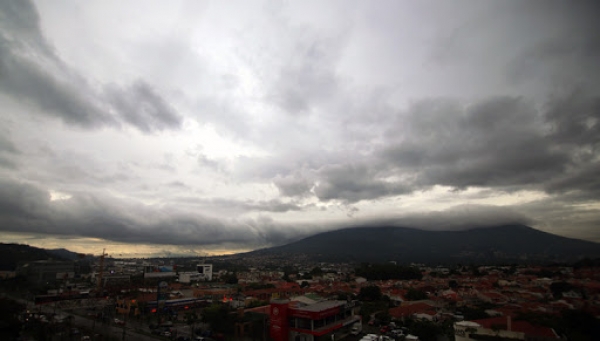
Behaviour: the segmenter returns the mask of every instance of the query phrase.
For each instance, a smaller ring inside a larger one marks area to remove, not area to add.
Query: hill
[[[67,260],[60,255],[53,254],[47,250],[26,245],[18,244],[8,244],[0,243],[0,270],[9,271],[15,270],[18,262],[24,261],[45,260],[49,259],[62,260]]]
[[[397,261],[404,264],[414,262],[419,263],[436,264],[468,263],[472,262],[483,263],[574,261],[586,257],[600,257],[600,244],[558,236],[544,232],[522,225],[505,225],[501,226],[458,231],[431,231],[400,227],[357,227],[321,233],[290,244],[251,252],[250,255],[267,256],[287,256],[305,255],[314,260],[329,261],[376,262]]]
[[[47,250],[48,253],[54,257],[63,259],[68,260],[73,260],[73,261],[85,258],[93,257],[91,255],[87,255],[70,251],[66,249],[62,248],[60,249],[53,249]]]

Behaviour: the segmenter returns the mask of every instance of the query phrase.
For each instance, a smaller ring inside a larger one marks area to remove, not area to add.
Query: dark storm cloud
[[[410,108],[407,116],[402,118],[389,131],[389,136],[393,137],[399,129],[403,132],[401,141],[393,142],[382,151],[382,157],[400,172],[407,170],[417,174],[417,184],[421,186],[443,185],[461,188],[472,186],[503,186],[526,185],[539,183],[562,172],[568,161],[568,155],[563,151],[555,150],[551,139],[544,134],[542,121],[532,104],[520,98],[502,97],[487,100],[464,108],[454,101],[436,100],[424,101]]]
[[[106,92],[106,97],[114,110],[127,122],[144,132],[148,132],[171,128],[177,128],[182,124],[182,118],[175,111],[150,85],[143,81],[139,81],[127,88],[123,89],[115,86],[107,87]]]
[[[186,196],[175,197],[173,201],[183,203],[192,204],[197,208],[201,208],[213,212],[223,210],[224,208],[229,212],[233,212],[242,213],[250,211],[263,212],[283,213],[290,211],[301,211],[314,206],[315,205],[301,205],[293,201],[287,202],[277,199],[252,201],[254,200],[237,200],[217,198],[218,199],[210,199]]]
[[[52,201],[49,193],[38,186],[11,179],[1,179],[0,184],[0,227],[3,231],[38,233],[50,233],[58,235],[102,238],[120,242],[135,243],[185,245],[200,245],[234,243],[238,244],[259,245],[307,232],[297,228],[286,227],[264,216],[256,220],[237,221],[205,216],[196,212],[198,206],[194,206],[193,212],[180,209],[180,205],[165,204],[153,206],[142,205],[108,196],[82,192],[74,193],[70,199]],[[199,206],[212,207],[217,210],[227,204],[232,210],[270,212],[300,211],[303,207],[293,203],[285,203],[278,200],[260,201],[256,202],[216,199],[212,201],[206,200]],[[266,221],[270,224],[260,224]]]
[[[586,91],[581,89],[576,89],[565,94],[553,96],[548,102],[545,107],[546,110],[545,117],[551,128],[550,136],[554,142],[569,147],[583,147],[587,146],[592,147],[597,146],[600,141],[600,94],[596,93],[592,95],[586,93]],[[592,154],[588,154],[587,157],[592,157]],[[582,158],[587,155],[581,155]]]
[[[600,73],[596,62],[600,56],[600,36],[596,33],[600,31],[600,23],[597,19],[600,7],[596,1],[579,1],[575,2],[547,1],[543,5],[525,2],[512,3],[508,7],[512,16],[521,20],[513,20],[516,26],[512,29],[528,32],[528,36],[539,37],[521,51],[509,65],[508,76],[516,82],[526,82],[531,79],[541,78],[547,81],[558,82],[567,82],[571,81],[597,83]]]
[[[18,102],[36,107],[35,113],[58,117],[66,123],[88,128],[104,126],[115,126],[123,122],[130,124],[145,132],[156,130],[179,127],[181,119],[161,96],[145,82],[140,81],[125,90],[109,86],[106,95],[98,93],[85,79],[62,61],[44,37],[39,24],[40,19],[34,5],[28,1],[8,1],[0,3],[0,90]],[[117,113],[110,113],[111,108]]]
[[[14,232],[47,233],[103,238],[121,242],[134,243],[151,243],[181,245],[195,244],[200,245],[230,243],[243,243],[260,241],[258,234],[269,235],[270,230],[263,228],[258,231],[247,230],[242,222],[237,223],[183,211],[171,206],[150,207],[120,200],[116,198],[77,192],[70,199],[51,201],[49,193],[35,185],[4,178],[0,183],[0,225],[3,230]],[[283,205],[275,203],[264,203],[277,209]]]
[[[596,193],[595,171],[599,168],[597,150],[600,133],[598,97],[577,92],[553,97],[543,106],[537,108],[533,102],[520,97],[495,97],[468,104],[453,99],[432,99],[418,101],[404,111],[398,111],[389,116],[396,118],[381,122],[380,129],[385,132],[381,142],[371,144],[372,154],[356,153],[342,149],[338,154],[324,160],[316,156],[308,156],[302,163],[302,171],[280,168],[272,181],[283,196],[298,197],[307,195],[314,186],[314,194],[322,201],[338,200],[349,203],[411,193],[416,190],[423,190],[439,185],[462,189],[470,187],[488,187],[506,191],[528,189],[555,192],[574,190]],[[353,158],[352,162],[333,162]]]
[[[410,189],[404,184],[398,182],[388,181],[381,179],[375,168],[364,164],[347,164],[343,165],[332,165],[324,167],[319,172],[319,181],[314,190],[317,197],[322,201],[327,201],[336,199],[351,203],[363,200],[376,199],[382,197],[409,193]]]
[[[313,182],[305,178],[299,173],[297,172],[286,177],[278,176],[272,181],[278,189],[281,195],[290,197],[303,196],[309,194],[311,189],[313,186]]]
[[[58,117],[68,123],[86,127],[114,123],[113,119],[101,110],[98,103],[84,91],[88,86],[83,79],[69,71],[67,67],[59,60],[41,32],[37,10],[30,1],[7,1],[0,4],[0,71],[0,90],[22,103],[34,105],[41,110],[36,111]]]
[[[10,222],[14,223],[25,222],[31,219],[35,221],[48,215],[48,209],[47,204],[50,199],[50,194],[34,186],[16,182],[8,181],[6,178],[0,181],[1,186],[0,193],[0,219],[2,219],[3,223]]]

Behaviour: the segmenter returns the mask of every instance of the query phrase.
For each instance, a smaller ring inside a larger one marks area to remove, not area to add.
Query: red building
[[[335,340],[342,335],[349,333],[352,326],[357,322],[361,321],[360,316],[355,315],[357,308],[355,302],[341,301],[323,301],[308,305],[297,302],[291,302],[288,300],[273,300],[270,305],[270,334],[274,341],[328,341]]]

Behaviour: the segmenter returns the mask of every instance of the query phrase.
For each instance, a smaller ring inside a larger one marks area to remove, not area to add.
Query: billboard
[[[144,272],[148,273],[149,272],[160,273],[175,272],[176,270],[175,266],[167,265],[148,265],[150,266],[145,266],[144,271]]]
[[[149,265],[151,266],[146,266],[144,269],[144,278],[158,278],[175,277],[176,275],[175,268],[174,266],[166,265],[168,266],[162,265]]]

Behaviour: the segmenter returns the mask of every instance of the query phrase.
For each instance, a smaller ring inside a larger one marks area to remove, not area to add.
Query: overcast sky
[[[78,252],[99,253],[105,247],[114,256],[227,253],[280,244],[318,232],[352,226],[392,225],[442,230],[522,223],[550,233],[600,242],[600,13],[598,4],[576,1],[294,1],[283,4],[279,1],[11,1],[0,1],[0,224],[2,242],[17,242],[49,248],[64,247]]]

